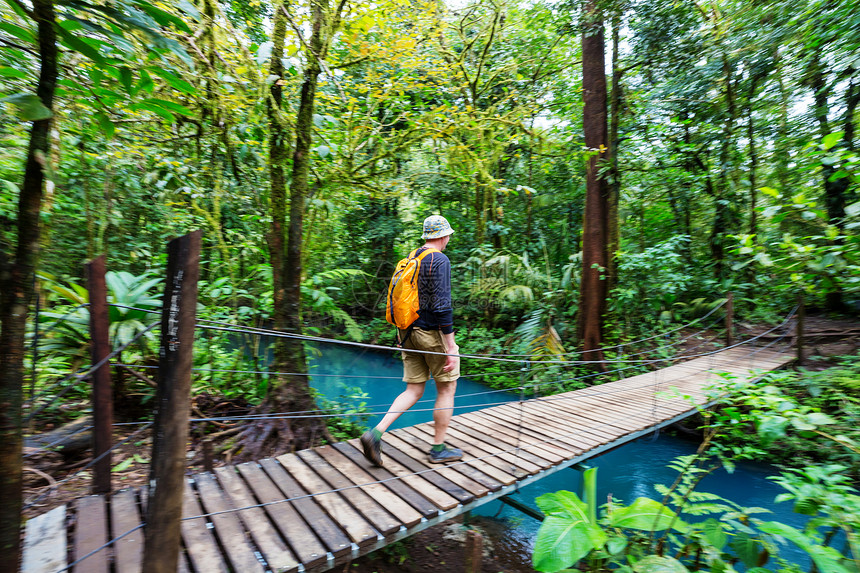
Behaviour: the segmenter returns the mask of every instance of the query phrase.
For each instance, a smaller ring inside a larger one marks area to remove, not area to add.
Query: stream
[[[319,344],[312,348],[309,355],[311,386],[328,399],[338,400],[344,404],[356,404],[355,394],[359,389],[371,415],[367,424],[374,425],[403,388],[401,363],[394,353],[380,353],[331,344]],[[676,457],[694,453],[699,443],[664,434],[653,434],[629,443],[587,461],[587,465],[597,468],[598,500],[606,500],[609,495],[628,503],[639,497],[661,498],[652,485],[657,484],[671,485],[678,473],[665,466]],[[761,520],[776,520],[801,529],[808,518],[793,512],[790,502],[774,503],[775,496],[786,491],[767,478],[778,474],[778,469],[768,463],[739,463],[732,474],[721,469],[706,477],[696,489],[717,494],[742,506],[763,508],[773,512],[756,514]],[[531,553],[540,523],[500,501],[492,501],[472,512],[504,523],[503,532],[514,544]],[[499,403],[519,400],[515,393],[497,392],[475,380],[463,377],[458,382],[455,415]],[[537,510],[534,500],[542,494],[562,490],[581,492],[581,473],[573,468],[557,472],[521,489],[514,497]],[[391,429],[413,425],[431,420],[435,389],[430,381],[422,401],[398,419]],[[780,555],[808,569],[810,560],[806,554],[792,545],[780,547]]]

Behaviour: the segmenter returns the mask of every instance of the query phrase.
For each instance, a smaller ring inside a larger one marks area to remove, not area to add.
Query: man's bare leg
[[[457,383],[455,381],[441,383],[437,382],[437,395],[433,417],[434,421],[434,439],[433,444],[436,445],[444,443],[449,424],[453,414],[453,410],[456,387]]]
[[[407,383],[406,388],[394,401],[386,414],[375,428],[382,433],[386,431],[390,425],[394,423],[404,412],[408,410],[418,402],[423,395],[426,384],[426,383]],[[452,396],[452,404],[453,402],[453,394]]]

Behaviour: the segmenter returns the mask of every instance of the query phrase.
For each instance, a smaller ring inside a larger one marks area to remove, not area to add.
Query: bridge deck
[[[427,423],[385,433],[383,449],[385,468],[372,468],[364,459],[356,440],[196,474],[187,479],[182,515],[211,515],[181,522],[183,549],[177,571],[205,573],[236,571],[324,571],[496,499],[534,481],[686,417],[711,400],[706,388],[720,378],[715,372],[728,372],[742,379],[753,379],[757,372],[777,369],[792,361],[790,356],[771,351],[734,348],[652,372],[597,386],[523,402],[512,402],[453,417],[448,442],[464,450],[464,462],[445,466],[431,465],[425,460],[432,438],[432,425]],[[140,572],[143,546],[140,511],[146,500],[146,489],[128,489],[109,496],[87,496],[28,521],[26,530],[23,572],[55,573],[101,547],[70,569],[76,572],[109,572],[111,565],[117,573]],[[105,542],[125,535],[104,549]]]

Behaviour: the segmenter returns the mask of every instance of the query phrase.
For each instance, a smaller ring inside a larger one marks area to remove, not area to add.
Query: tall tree
[[[270,73],[276,78],[271,87],[269,162],[271,182],[272,224],[268,239],[272,266],[274,293],[274,315],[276,329],[292,335],[302,335],[301,289],[303,262],[303,222],[308,194],[314,122],[314,112],[319,76],[334,35],[338,28],[346,0],[340,0],[333,9],[328,0],[310,0],[310,37],[303,39],[305,63],[294,128],[294,142],[289,190],[289,217],[287,221],[285,171],[288,131],[284,128],[282,116],[283,95],[280,87],[285,72],[282,64],[286,30],[289,23],[298,31],[302,28],[294,21],[285,4],[279,4],[276,10]],[[260,409],[265,412],[311,411],[315,406],[306,375],[307,369],[303,342],[294,338],[279,338],[275,345],[273,368],[278,374],[270,385],[268,396]],[[298,420],[276,419],[262,421],[249,426],[240,442],[243,457],[257,458],[266,453],[311,447],[324,435],[325,425],[323,419],[310,417]]]
[[[41,66],[36,91],[38,99],[46,112],[32,124],[22,186],[18,198],[16,245],[2,245],[0,252],[0,498],[3,502],[0,506],[0,562],[11,571],[16,571],[19,558],[20,517],[22,498],[22,423],[21,412],[23,393],[25,334],[28,309],[33,293],[34,277],[40,242],[40,210],[43,198],[49,152],[49,137],[55,89],[58,75],[54,3],[50,0],[33,0],[30,16],[37,26],[39,59]]]
[[[604,56],[604,23],[596,1],[590,0],[585,5],[582,17],[582,79],[584,104],[583,115],[584,141],[589,154],[586,169],[586,191],[582,249],[582,272],[578,326],[579,338],[585,360],[603,360],[603,353],[600,349],[603,341],[603,316],[606,310],[607,286],[605,275],[608,265],[608,187],[606,179],[599,172],[602,163],[609,159],[607,115],[607,89]]]

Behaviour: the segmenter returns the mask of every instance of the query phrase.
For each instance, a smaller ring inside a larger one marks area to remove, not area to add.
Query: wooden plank
[[[290,453],[275,458],[290,475],[308,491],[319,493],[313,498],[339,526],[356,545],[362,546],[375,542],[377,538],[377,533],[370,523],[349,504],[340,492],[334,493],[320,493],[338,488],[333,488],[316,474],[304,461],[295,454]],[[348,491],[352,491],[351,487]]]
[[[66,506],[62,505],[36,517],[27,520],[25,528],[25,535],[22,553],[22,560],[21,573],[54,573],[66,567],[67,563],[66,514]]]
[[[502,451],[513,452],[516,448],[517,440],[515,435],[511,435],[494,427],[494,423],[478,417],[464,418],[458,426],[458,430],[498,446]],[[521,448],[515,453],[515,457],[530,461],[543,468],[551,467],[566,458],[553,450],[546,449],[536,445],[525,449]]]
[[[565,423],[556,423],[554,417],[547,419],[535,411],[526,411],[523,415],[515,420],[502,419],[497,413],[488,413],[488,417],[495,417],[497,421],[510,426],[511,431],[515,433],[518,444],[528,444],[531,440],[543,446],[548,445],[556,446],[565,448],[564,459],[570,459],[610,439],[602,437],[598,438],[588,434],[587,428],[595,424],[585,421],[570,419]]]
[[[606,417],[604,408],[577,398],[570,400],[558,400],[555,404],[554,411],[551,416],[541,415],[546,420],[556,422],[555,426],[561,428],[570,427],[575,421],[576,417],[590,419],[595,423],[589,424],[577,425],[576,429],[581,434],[591,434],[595,436],[615,435],[617,431],[610,428],[617,428],[627,432],[634,431],[641,425],[624,417],[620,418]],[[533,406],[536,402],[529,402],[524,405],[524,419],[538,412]],[[577,438],[582,439],[580,435],[574,434],[569,431],[563,436],[570,439],[571,445],[578,445]],[[560,423],[561,416],[567,416],[566,423]],[[587,440],[588,444],[593,440]]]
[[[548,429],[550,435],[576,448],[590,447],[597,443],[604,443],[615,438],[624,425],[606,417],[601,409],[592,405],[582,404],[577,397],[572,399],[546,400],[532,400],[524,404],[522,418],[524,424],[535,424],[534,429],[539,430],[542,426]]]
[[[327,560],[326,548],[300,516],[291,502],[287,501],[264,506],[265,511],[277,526],[281,533],[287,540],[293,552],[301,563],[307,568],[322,564]],[[260,503],[275,502],[286,499],[283,494],[256,463],[245,463],[236,466],[238,470]]]
[[[298,452],[298,455],[307,466],[313,470],[330,488],[341,489],[341,494],[351,506],[357,509],[381,535],[387,536],[399,530],[401,522],[389,513],[383,506],[362,490],[333,467],[314,450],[303,450]]]
[[[651,426],[656,422],[651,414],[652,404],[634,400],[629,397],[625,400],[625,407],[609,399],[603,399],[596,396],[580,396],[575,403],[557,403],[550,407],[544,403],[536,402],[530,403],[529,408],[535,412],[542,412],[544,416],[551,419],[565,415],[582,416],[603,423],[610,423],[616,426],[622,426],[629,431],[637,431],[643,427]]]
[[[342,455],[331,448],[321,447],[315,450],[324,460],[354,484],[359,485],[361,490],[380,503],[402,523],[408,528],[416,524],[422,519],[421,514],[385,486],[381,484],[373,483],[375,479],[366,473],[365,469],[356,465]]]
[[[220,540],[233,571],[250,572],[262,572],[266,570],[254,554],[255,550],[250,541],[248,533],[244,530],[237,512],[229,511],[234,509],[219,486],[213,474],[206,472],[193,475],[203,508],[206,513],[219,513],[210,517],[214,527],[214,533]]]
[[[528,435],[524,441],[518,436],[516,426],[507,422],[502,422],[493,417],[482,416],[478,411],[463,415],[470,427],[493,435],[508,444],[508,451],[516,454],[517,451],[525,451],[538,455],[554,465],[568,459],[568,450],[564,448],[559,448],[555,444],[534,440]]]
[[[114,543],[114,566],[117,573],[142,573],[142,556],[144,537],[144,532],[142,527],[134,529],[142,524],[137,504],[135,490],[127,489],[112,494],[110,506],[111,522],[111,538],[115,539],[122,535],[126,535]]]
[[[564,435],[549,435],[538,428],[531,427],[535,421],[530,414],[516,412],[516,416],[496,409],[485,411],[479,411],[470,413],[499,428],[505,428],[510,438],[512,438],[519,447],[531,445],[536,445],[546,450],[556,451],[565,460],[582,452],[584,447],[589,447],[578,440],[574,442],[572,437]],[[568,428],[564,433],[569,435],[571,428]]]
[[[109,549],[105,545],[109,540],[107,533],[107,509],[105,497],[101,495],[92,495],[77,499],[75,503],[76,515],[74,542],[74,561],[79,563],[71,570],[75,573],[109,573]],[[98,551],[87,557],[83,557],[94,551]]]
[[[368,465],[361,452],[349,443],[341,442],[331,446],[363,471],[367,472],[374,480],[383,481],[385,486],[427,518],[434,517],[441,511],[447,511],[457,506],[459,501],[442,489],[420,476],[416,476],[392,459],[386,459],[384,468],[379,468]],[[316,450],[320,455],[325,456],[324,447]],[[469,495],[463,490],[463,495]],[[347,472],[342,472],[349,477]]]
[[[309,493],[287,473],[281,465],[273,457],[258,461],[260,465],[270,478],[288,498],[297,498],[292,501],[294,506],[332,554],[338,557],[351,552],[351,542],[347,536],[334,521],[332,521],[321,507],[315,497],[306,497]]]
[[[484,483],[488,480],[479,481],[473,476],[466,475],[461,469],[463,464],[455,464],[451,466],[443,464],[431,464],[427,461],[427,453],[412,446],[407,442],[398,437],[395,432],[387,432],[384,436],[385,440],[402,454],[412,459],[414,464],[421,469],[413,471],[422,471],[433,470],[429,473],[438,473],[462,487],[476,497],[480,497],[489,493],[494,486],[497,490],[502,485],[495,481]]]
[[[496,454],[498,458],[507,462],[527,475],[532,475],[553,465],[549,462],[529,452],[523,452],[518,456],[509,452],[507,445],[493,437],[477,430],[466,424],[461,423],[455,428],[449,428],[449,432],[460,440],[479,444],[483,450]]]
[[[552,406],[550,416],[535,407],[535,402],[526,403],[523,408],[522,420],[525,424],[546,424],[546,428],[555,428],[550,434],[557,438],[559,443],[565,443],[576,448],[588,447],[596,441],[600,444],[602,440],[610,439],[618,435],[619,431],[632,431],[636,425],[624,420],[607,418],[601,414],[601,410],[590,404],[577,404],[575,400],[559,400]],[[566,404],[566,408],[562,408],[561,404]],[[540,430],[540,425],[533,429]]]
[[[464,453],[470,457],[479,458],[495,467],[512,475],[517,479],[522,479],[541,470],[541,467],[511,455],[503,450],[481,440],[475,439],[459,430],[462,424],[457,424],[456,427],[449,427],[448,434],[451,440],[451,444],[463,449]],[[432,428],[428,425],[421,424],[404,430],[411,433],[429,443],[433,438]]]
[[[244,508],[237,512],[240,519],[248,530],[270,568],[275,571],[282,573],[293,572],[298,570],[299,563],[294,555],[271,522],[263,509],[255,506],[256,502],[251,493],[237,473],[234,467],[221,467],[214,470],[219,482],[230,501],[233,509]]]
[[[449,434],[449,443],[454,447],[460,448],[464,453],[465,464],[458,465],[459,468],[473,468],[490,479],[505,485],[509,485],[517,482],[517,477],[509,471],[510,467],[489,454],[465,442],[461,443]],[[404,428],[396,431],[397,435],[421,451],[428,451],[432,446],[432,438],[413,431],[409,428]]]
[[[417,462],[409,456],[394,448],[390,448],[387,453],[386,462],[391,471],[399,475],[404,471],[408,474],[416,476],[428,481],[448,494],[463,503],[473,500],[476,496],[464,488],[437,472],[428,471],[426,465]],[[358,439],[349,441],[355,449],[359,449]],[[389,458],[394,463],[388,464]]]
[[[186,553],[193,567],[197,571],[228,573],[230,568],[225,561],[205,517],[196,517],[189,519],[193,516],[199,516],[204,513],[197,498],[196,493],[191,486],[188,479],[185,480],[182,502],[182,518],[180,522],[180,532],[185,545]]]

